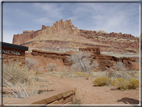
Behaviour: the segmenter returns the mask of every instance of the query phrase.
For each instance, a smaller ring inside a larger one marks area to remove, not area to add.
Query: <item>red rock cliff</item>
[[[58,46],[61,48],[68,47],[75,48],[75,47],[79,48],[84,47],[84,48],[89,47],[96,47],[100,48],[101,51],[105,51],[110,52],[110,51],[124,53],[126,52],[139,53],[139,39],[135,37],[130,34],[114,33],[115,32],[109,33],[101,33],[94,31],[83,30],[79,29],[72,24],[70,19],[65,21],[61,20],[54,23],[53,22],[53,26],[46,26],[42,25],[42,27],[40,30],[34,31],[23,31],[23,33],[14,35],[13,40],[13,44],[23,45],[26,46],[31,47],[35,47],[39,48],[39,46],[42,47],[48,46],[51,47],[55,46],[54,47]]]
[[[106,67],[111,68],[112,68],[114,63],[118,62],[122,62],[126,65],[124,66],[130,70],[135,70],[139,68],[136,68],[136,63],[135,63],[138,59],[137,57],[131,58],[133,57],[125,58],[127,57],[118,58],[113,56],[109,56],[101,54],[100,53],[100,49],[98,48],[82,48],[79,50],[89,51],[93,54],[92,55],[93,60],[96,60],[97,61],[99,65],[97,69],[98,70],[100,70],[105,71],[106,69]],[[70,66],[73,64],[67,60],[67,57],[71,55],[71,54],[75,52],[72,51],[64,53],[50,52],[37,50],[33,50],[31,54],[32,55],[35,57],[35,56],[39,56],[41,57],[37,58],[39,59],[43,57],[46,59],[50,58],[55,61],[54,62],[55,63],[58,65],[60,64],[58,63],[62,63],[62,67],[65,66]],[[46,63],[46,64],[49,63],[51,63],[52,62],[50,59],[50,62],[48,62],[48,59]],[[138,66],[138,63],[137,64]]]

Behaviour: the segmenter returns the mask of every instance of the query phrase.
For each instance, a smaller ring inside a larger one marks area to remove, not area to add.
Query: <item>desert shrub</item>
[[[78,71],[85,72],[90,71],[96,68],[97,68],[98,64],[96,61],[91,62],[90,60],[94,58],[91,57],[91,53],[90,52],[86,52],[78,51],[80,52],[72,53],[68,58],[68,62],[69,60],[72,64],[71,69],[74,71]]]
[[[53,71],[56,66],[56,64],[50,63],[46,65],[47,67],[47,71]]]
[[[106,73],[107,72],[102,71],[98,71],[96,72],[95,70],[93,73],[92,71],[90,75],[95,78],[103,76],[107,76]]]
[[[130,82],[128,88],[131,89],[137,89],[135,88],[139,87],[139,80],[134,79],[136,78],[132,78],[128,81]]]
[[[20,83],[28,83],[28,84],[32,83],[32,78],[31,80],[32,76],[32,72],[26,71],[28,70],[23,67],[19,66],[19,63],[17,62],[13,63],[15,62],[13,62],[8,64],[3,64],[3,77],[6,81],[10,82],[9,81],[13,84],[17,83],[17,81]]]
[[[139,80],[139,71],[130,71],[129,74],[131,77]]]
[[[113,64],[115,65],[113,67],[118,71],[125,70],[125,64],[121,62],[117,62]]]
[[[40,71],[36,71],[36,74],[41,74],[41,72]]]
[[[106,76],[112,79],[123,78],[129,80],[131,77],[129,73],[125,71],[119,71],[109,70],[111,71],[106,71]]]
[[[35,95],[37,94],[37,90],[35,90],[34,89],[30,91],[27,91],[26,88],[29,87],[34,87],[36,89],[38,88],[38,85],[35,79],[33,79],[34,75],[33,72],[27,71],[28,70],[24,67],[19,66],[19,63],[17,62],[12,62],[8,64],[3,64],[3,86],[9,88],[12,93],[13,94],[8,93],[10,92],[8,91],[7,95],[11,97],[18,98],[25,98],[30,96]],[[15,92],[16,90],[16,94]]]
[[[94,85],[99,86],[110,85],[112,80],[110,78],[103,76],[101,77],[99,77],[94,80]]]
[[[36,69],[36,65],[38,65],[38,64],[37,60],[31,59],[26,57],[25,60],[26,67],[28,70],[33,69],[35,70]]]
[[[111,85],[115,86],[116,87],[121,90],[125,90],[128,89],[129,81],[125,79],[121,78],[117,78],[119,79],[114,79]]]
[[[125,64],[121,62],[117,62],[113,64],[115,65],[112,67],[116,69],[109,68],[111,69],[107,69],[106,76],[107,76],[112,79],[121,78],[123,78],[129,80],[131,76],[130,75],[128,72],[126,72]]]
[[[110,78],[114,77],[115,73],[113,69],[108,69],[106,72],[106,76]]]
[[[114,75],[114,78],[122,78],[128,80],[130,79],[130,75],[125,71],[116,71]]]

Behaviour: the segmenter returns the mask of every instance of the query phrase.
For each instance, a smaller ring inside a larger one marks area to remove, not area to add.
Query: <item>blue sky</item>
[[[101,29],[109,33],[114,32],[118,33],[120,32],[124,33],[131,34],[134,36],[139,36],[139,3],[4,3],[3,6],[3,41],[6,42],[12,43],[12,39],[14,34],[20,34],[25,30],[37,30],[41,29],[42,25],[51,26],[53,25],[53,23],[62,19],[65,21],[67,19],[71,19],[73,25],[79,29],[92,30],[93,30],[97,31]]]

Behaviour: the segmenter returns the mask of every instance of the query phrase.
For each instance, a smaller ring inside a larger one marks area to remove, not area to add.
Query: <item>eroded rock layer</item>
[[[136,61],[140,58],[136,57],[131,57],[127,58],[125,57],[119,58],[112,56],[103,55],[100,53],[100,49],[98,48],[80,48],[80,50],[82,50],[91,52],[91,57],[94,58],[89,60],[96,60],[99,65],[96,70],[98,71],[99,70],[105,71],[106,69],[106,67],[111,68],[112,68],[114,63],[118,62],[122,62],[126,65],[124,66],[130,70],[138,70],[139,68],[139,63],[136,63]],[[73,64],[66,59],[73,53],[75,52],[73,51],[71,51],[64,53],[49,52],[45,51],[37,50],[33,50],[31,54],[31,55],[35,57],[33,58],[38,57],[38,61],[40,58],[45,58],[46,60],[46,62],[43,62],[47,64],[47,63],[51,63],[53,62],[57,64],[55,65],[59,65],[63,68],[65,66],[69,66],[69,67]],[[44,59],[40,59],[42,60]],[[49,60],[50,58],[50,62]]]
[[[68,48],[66,47],[73,48],[77,48],[96,47],[100,48],[101,52],[103,51],[110,52],[115,52],[124,53],[128,52],[135,53],[139,53],[139,39],[135,37],[130,34],[114,33],[115,32],[109,33],[102,33],[94,31],[85,30],[79,29],[72,24],[71,20],[66,20],[65,22],[62,20],[54,22],[53,25],[54,26],[48,26],[42,25],[42,27],[40,30],[34,31],[23,31],[23,33],[14,35],[13,40],[13,44],[16,44],[25,46],[30,47],[34,47],[40,49],[49,46],[49,47],[53,47]]]

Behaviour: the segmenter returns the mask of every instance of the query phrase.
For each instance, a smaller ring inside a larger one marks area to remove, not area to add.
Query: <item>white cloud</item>
[[[84,26],[82,23],[78,26],[80,26],[85,29],[92,30],[96,30],[102,29],[108,32],[119,32],[131,34],[135,36],[139,35],[139,24],[138,26],[139,20],[139,14],[138,16],[139,11],[137,7],[139,6],[139,5],[135,3],[131,4],[121,3],[122,4],[116,3],[90,3],[83,3],[85,4],[80,4],[75,8],[72,10],[74,15],[79,17],[81,22],[81,15],[86,14],[86,16],[84,15],[86,18],[86,23],[84,20]],[[90,18],[90,21],[93,23],[89,25],[87,19],[88,18]],[[89,17],[86,17],[87,16]]]

